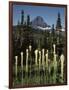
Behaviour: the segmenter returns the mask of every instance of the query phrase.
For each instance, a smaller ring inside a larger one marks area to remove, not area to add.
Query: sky
[[[35,16],[39,16],[43,17],[44,21],[49,25],[52,26],[52,24],[56,25],[57,17],[59,11],[61,18],[61,24],[64,29],[65,25],[65,20],[64,22],[65,19],[64,12],[65,14],[64,10],[66,10],[62,7],[63,8],[59,7],[55,7],[45,6],[38,6],[24,5],[13,5],[13,25],[17,25],[18,21],[21,21],[21,10],[24,10],[25,20],[26,20],[27,15],[30,15],[30,19],[31,21],[35,18],[37,17]]]

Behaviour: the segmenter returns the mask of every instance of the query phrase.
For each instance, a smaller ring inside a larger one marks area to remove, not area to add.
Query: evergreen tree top
[[[22,9],[21,14],[24,14],[24,10],[23,11]]]
[[[56,29],[61,29],[62,28],[61,24],[61,20],[60,13],[58,11],[58,16],[56,25]]]

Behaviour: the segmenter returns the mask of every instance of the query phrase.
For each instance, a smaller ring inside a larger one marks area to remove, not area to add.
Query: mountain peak
[[[39,16],[38,16],[32,21],[31,22],[32,27],[36,29],[38,26],[43,27],[41,28],[45,28],[49,26],[44,20],[43,17]]]
[[[35,19],[43,21],[43,18],[41,16],[37,16]]]

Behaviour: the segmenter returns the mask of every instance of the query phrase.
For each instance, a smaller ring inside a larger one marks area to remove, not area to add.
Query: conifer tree
[[[21,25],[23,25],[24,21],[24,11],[22,9],[21,14]]]
[[[62,28],[61,23],[60,13],[58,13],[58,16],[56,26],[56,30],[61,29]]]
[[[30,24],[30,15],[27,15],[27,26],[31,25]]]

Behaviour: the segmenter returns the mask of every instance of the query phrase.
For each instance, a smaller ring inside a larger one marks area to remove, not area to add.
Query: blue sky
[[[44,20],[47,24],[51,26],[52,24],[56,25],[57,15],[59,11],[61,16],[61,21],[62,27],[65,27],[65,22],[64,24],[65,20],[64,22],[65,19],[64,14],[64,8],[56,7],[52,7],[48,6],[50,7],[46,6],[36,6],[22,5],[13,5],[13,25],[17,25],[18,20],[21,21],[21,10],[24,10],[25,18],[25,20],[27,16],[29,13],[31,21],[37,16],[42,16]]]

